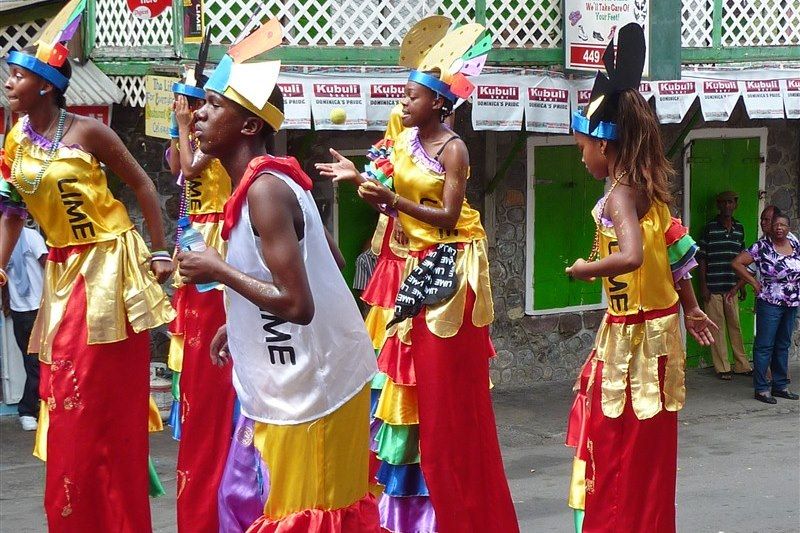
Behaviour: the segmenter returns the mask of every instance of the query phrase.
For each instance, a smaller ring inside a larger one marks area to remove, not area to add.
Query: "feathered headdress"
[[[572,120],[572,130],[600,139],[613,140],[617,138],[616,123],[620,93],[627,89],[639,89],[645,60],[646,45],[642,27],[635,23],[629,23],[619,31],[616,51],[612,41],[608,45],[603,56],[603,60],[607,75],[598,70],[589,101],[582,113],[574,112]]]
[[[279,45],[282,40],[282,27],[277,19],[271,19],[258,29],[240,41],[231,46],[206,83],[204,89],[216,92],[239,104],[266,121],[275,131],[279,130],[284,118],[283,113],[267,101],[277,82],[281,64],[280,60],[248,63],[246,61]]]
[[[177,82],[172,85],[172,92],[176,94],[199,99],[205,99],[205,93],[203,88],[208,78],[204,73],[204,69],[206,65],[210,43],[210,32],[207,32],[202,41],[199,52],[197,62],[194,69],[187,69],[183,82]]]
[[[479,74],[483,68],[492,45],[491,35],[481,36],[486,32],[485,27],[477,23],[470,23],[449,31],[452,21],[446,16],[432,16],[421,20],[410,29],[404,38],[401,46],[399,65],[411,68],[409,80],[424,86],[453,102],[468,98],[476,88],[466,77]],[[433,71],[440,73],[438,78],[427,73]]]
[[[86,0],[70,0],[45,28],[37,44],[37,49],[35,57],[22,52],[14,51],[10,52],[7,59],[8,63],[22,67],[33,72],[44,79],[63,92],[67,89],[70,80],[62,75],[56,68],[63,66],[68,57],[69,53],[65,43],[69,41],[78,29],[83,13],[86,7]]]

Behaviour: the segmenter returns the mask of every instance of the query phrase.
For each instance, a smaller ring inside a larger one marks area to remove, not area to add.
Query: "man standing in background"
[[[738,194],[732,191],[726,191],[718,194],[717,198],[718,216],[706,224],[698,241],[699,248],[698,259],[700,267],[700,286],[706,312],[711,320],[720,327],[720,334],[711,348],[714,367],[720,379],[728,381],[732,379],[725,330],[727,331],[734,357],[733,374],[752,375],[752,369],[744,351],[739,318],[738,302],[725,297],[726,293],[736,286],[738,279],[731,265],[732,260],[745,248],[743,225],[732,216],[738,204]]]
[[[8,286],[11,314],[15,338],[23,357],[26,378],[23,395],[18,405],[18,412],[22,428],[26,431],[36,430],[39,407],[39,362],[36,354],[28,354],[28,345],[33,325],[39,309],[43,285],[44,266],[48,252],[45,242],[39,232],[26,227],[22,231],[9,261],[7,271],[9,278]]]

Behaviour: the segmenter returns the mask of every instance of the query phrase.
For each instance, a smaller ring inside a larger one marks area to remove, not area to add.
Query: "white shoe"
[[[19,418],[21,426],[24,431],[36,431],[38,427],[38,423],[35,417],[29,416],[20,416]]]

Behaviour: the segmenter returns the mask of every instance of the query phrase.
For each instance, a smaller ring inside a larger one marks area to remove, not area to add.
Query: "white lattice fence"
[[[546,48],[561,47],[563,38],[562,29],[562,9],[560,0],[487,0],[487,23],[494,35],[494,45],[498,48]]]
[[[147,20],[134,17],[126,5],[126,0],[96,0],[96,9],[95,46],[100,48],[105,47],[132,47],[155,46],[173,46],[173,26],[172,9],[170,8],[155,18]],[[129,55],[136,55],[135,51],[129,51]]]
[[[722,22],[722,46],[791,46],[800,45],[800,0],[725,0],[723,5]]]
[[[0,57],[5,57],[11,50],[20,50],[27,46],[35,44],[36,39],[46,24],[47,19],[40,19],[15,25],[0,27]]]
[[[713,0],[683,0],[681,14],[681,39],[683,47],[708,47],[712,45],[713,18]]]
[[[108,76],[124,92],[125,96],[122,105],[133,107],[144,107],[146,100],[145,84],[143,76]]]
[[[248,24],[252,26],[272,16],[277,17],[283,25],[286,44],[297,46],[354,46],[381,47],[398,46],[408,28],[419,19],[432,14],[448,15],[460,24],[473,20],[475,16],[473,0],[380,0],[243,0],[233,3],[228,0],[206,0],[207,23],[212,35],[212,42],[218,44],[231,42],[242,33]]]

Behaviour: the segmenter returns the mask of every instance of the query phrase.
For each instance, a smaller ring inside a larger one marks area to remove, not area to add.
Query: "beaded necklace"
[[[601,220],[603,216],[605,205],[613,190],[619,183],[622,178],[627,174],[627,170],[622,170],[617,176],[606,194],[604,195],[599,204],[598,215],[596,221],[596,230],[592,247],[588,260],[590,262],[596,261],[599,257],[599,245],[601,230]]]
[[[23,156],[22,147],[22,143],[19,143],[16,149],[14,162],[12,168],[12,174],[16,188],[27,195],[33,195],[38,188],[45,173],[52,162],[59,147],[64,132],[64,128],[67,112],[61,108],[55,134],[53,138],[51,146],[38,172],[33,180],[26,177],[22,169],[22,162]]]

